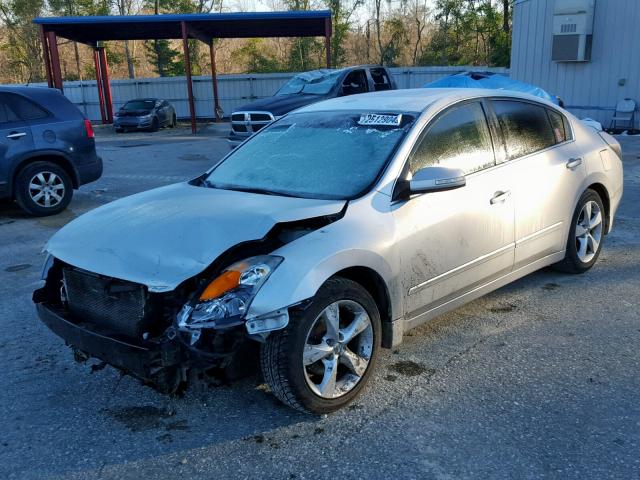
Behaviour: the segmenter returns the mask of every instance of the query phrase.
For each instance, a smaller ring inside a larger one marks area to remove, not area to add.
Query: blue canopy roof
[[[547,92],[539,87],[515,80],[505,76],[491,72],[472,72],[468,71],[444,77],[438,80],[422,85],[426,88],[477,88],[492,89],[509,90],[521,92],[536,96],[558,104],[558,97]]]
[[[291,37],[324,36],[331,36],[331,12],[327,10],[312,11],[250,12],[201,14],[173,14],[151,15],[110,16],[52,17],[37,17],[32,22],[43,26],[44,30],[55,32],[58,36],[83,43],[94,44],[98,41],[116,40],[157,39],[181,39],[181,22],[187,23],[189,36],[208,42],[213,38]]]

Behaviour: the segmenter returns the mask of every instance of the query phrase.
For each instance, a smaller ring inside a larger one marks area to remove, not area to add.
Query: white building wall
[[[640,0],[596,0],[593,32],[592,55],[590,62],[551,62],[552,28],[554,0],[516,0],[514,7],[512,48],[510,73],[512,78],[539,86],[563,99],[566,107],[580,118],[591,117],[608,126],[617,102],[625,98],[631,98],[640,103]],[[618,84],[624,78],[624,85]]]

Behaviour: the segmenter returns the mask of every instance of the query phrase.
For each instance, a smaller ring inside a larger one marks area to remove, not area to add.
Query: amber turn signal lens
[[[216,298],[231,290],[239,285],[239,280],[242,273],[238,271],[228,270],[223,273],[209,284],[200,297],[200,301],[204,301]]]

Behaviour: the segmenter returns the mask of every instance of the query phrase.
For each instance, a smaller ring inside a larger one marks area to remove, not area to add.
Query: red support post
[[[63,89],[63,84],[61,72],[60,61],[58,49],[57,44],[57,38],[55,32],[48,31],[47,34],[47,39],[49,47],[51,58],[51,67],[53,79],[52,78],[54,87],[59,89],[62,93]]]
[[[221,120],[219,112],[220,111],[219,98],[217,76],[216,70],[215,53],[215,49],[214,44],[212,39],[209,45],[210,47],[211,68],[212,78],[213,91],[214,99],[214,117],[216,122],[220,122]]]
[[[187,82],[190,116],[192,133],[195,134],[197,130],[196,125],[196,119],[194,98],[191,71],[187,26],[186,22],[182,21],[181,24],[184,58],[186,78]]]
[[[107,60],[106,51],[104,47],[98,47],[98,51],[100,59],[100,67],[101,71],[102,83],[104,95],[104,100],[106,111],[107,121],[109,124],[113,123],[113,111],[112,96],[110,84],[108,64]]]
[[[100,56],[97,48],[95,48],[93,52],[94,56],[94,60],[96,76],[96,83],[99,100],[100,109],[102,125],[107,123],[107,119],[105,107],[103,84],[101,72],[100,61]]]
[[[43,50],[43,56],[48,87],[53,89],[53,81],[51,69],[51,64],[49,48],[48,44],[45,30],[43,25],[40,25],[40,39],[42,44]]]
[[[331,43],[332,27],[330,18],[325,18],[325,40],[326,60],[327,68],[331,68]]]

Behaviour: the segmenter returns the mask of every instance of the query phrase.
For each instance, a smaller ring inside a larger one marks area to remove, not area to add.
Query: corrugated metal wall
[[[144,97],[155,97],[168,100],[175,106],[178,116],[184,118],[189,116],[186,81],[184,77],[167,77],[163,78],[111,80],[112,95],[115,110],[130,99]],[[272,96],[282,84],[294,75],[293,73],[280,73],[278,74],[258,74],[222,75],[218,77],[220,103],[226,115],[255,99]],[[415,88],[447,75],[467,70],[483,70],[510,75],[506,68],[468,67],[419,67],[391,69],[399,88]],[[100,120],[100,114],[96,81],[73,81],[64,83],[64,94],[84,112],[87,117],[93,120]],[[194,94],[197,116],[203,118],[213,118],[213,93],[210,75],[193,77]],[[46,84],[32,84],[32,86],[46,86]]]
[[[617,102],[628,97],[640,102],[640,56],[637,51],[640,44],[640,0],[596,0],[593,34],[592,57],[591,62],[551,62],[553,12],[554,0],[518,0],[514,6],[513,37],[510,74],[512,78],[537,85],[562,98],[567,108],[579,117],[591,117],[608,126]],[[620,79],[625,79],[625,86],[618,85]]]

